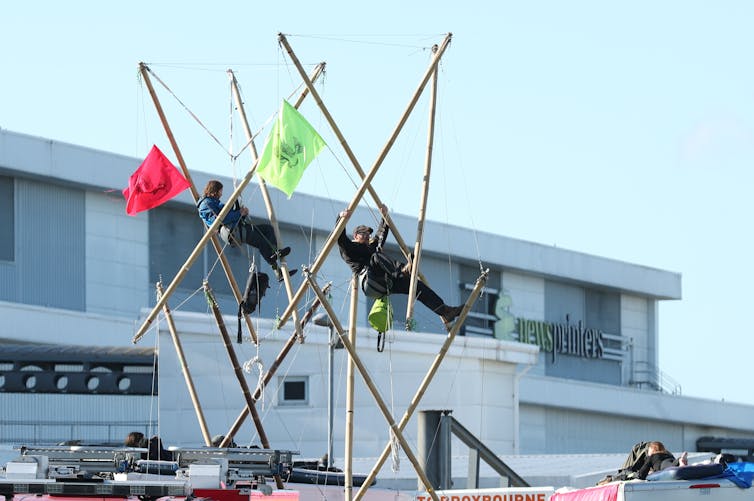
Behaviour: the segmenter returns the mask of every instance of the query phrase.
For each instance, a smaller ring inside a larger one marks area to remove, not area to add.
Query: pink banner
[[[550,501],[617,501],[619,487],[621,483],[612,483],[602,486],[594,487],[567,492],[556,492],[551,496]]]

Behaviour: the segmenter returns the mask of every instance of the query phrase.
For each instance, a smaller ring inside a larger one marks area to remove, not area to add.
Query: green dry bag
[[[368,316],[368,319],[371,326],[380,333],[385,333],[392,327],[393,317],[393,311],[388,295],[376,299],[373,304],[370,312]]]

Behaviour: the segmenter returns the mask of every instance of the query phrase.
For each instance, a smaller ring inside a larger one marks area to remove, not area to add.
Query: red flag
[[[127,202],[126,209],[127,214],[132,215],[159,206],[188,188],[190,184],[176,168],[154,144],[152,149],[137,170],[131,175],[128,187],[123,190],[123,194]]]

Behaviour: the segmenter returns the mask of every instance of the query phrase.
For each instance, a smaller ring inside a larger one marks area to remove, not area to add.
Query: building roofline
[[[593,287],[610,289],[660,300],[681,299],[681,273],[673,272],[542,244],[428,220],[425,224],[423,249],[430,254],[456,256],[459,260],[477,264],[479,260],[475,248],[491,250],[482,260],[484,266],[518,271],[541,276],[568,280]],[[141,164],[141,159],[0,129],[0,174],[52,181],[65,185],[96,189],[120,191],[127,183],[128,177]],[[334,204],[332,200],[317,196],[300,193],[291,199],[276,190],[270,190],[280,224],[309,228],[314,224],[316,230],[327,232],[331,229],[338,211],[348,203]],[[416,217],[396,213],[393,218],[400,231],[409,234],[416,228]],[[191,171],[196,186],[202,186],[213,176],[231,184],[231,179],[199,171]],[[189,192],[184,192],[174,199],[180,203],[194,206]],[[372,217],[365,208],[359,207],[353,217],[359,219]],[[254,200],[259,206],[251,206],[252,213],[265,213],[261,200]],[[311,212],[324,215],[312,223]],[[96,170],[81,167],[96,165]],[[473,240],[477,241],[476,247],[468,244]]]

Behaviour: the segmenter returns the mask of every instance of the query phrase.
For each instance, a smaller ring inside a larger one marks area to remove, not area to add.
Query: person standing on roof
[[[354,274],[360,276],[361,286],[367,296],[378,297],[393,293],[409,294],[411,263],[392,260],[383,253],[382,249],[388,234],[388,227],[385,216],[388,210],[384,204],[380,208],[382,216],[375,238],[370,238],[373,232],[372,228],[365,225],[359,225],[354,228],[352,238],[347,237],[345,227],[339,236],[338,243],[341,257],[349,266]],[[461,313],[462,306],[453,307],[446,305],[442,298],[422,281],[418,279],[416,299],[441,317],[444,324],[448,325]],[[349,211],[339,212],[339,219],[348,216]]]
[[[242,242],[258,249],[264,260],[272,267],[279,281],[283,278],[277,262],[278,258],[286,257],[291,251],[290,246],[278,250],[274,230],[270,224],[252,224],[247,217],[249,212],[247,207],[238,205],[229,211],[223,220],[220,232],[221,237],[232,246]],[[210,180],[207,184],[201,197],[197,203],[197,208],[202,219],[208,227],[213,224],[217,216],[222,210],[225,204],[220,201],[223,191],[223,184],[217,180]],[[298,271],[294,269],[289,271],[289,276],[294,274]]]

